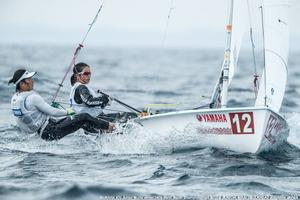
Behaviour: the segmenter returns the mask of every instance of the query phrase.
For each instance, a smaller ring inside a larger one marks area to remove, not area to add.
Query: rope
[[[89,28],[84,37],[81,43],[82,44],[83,44],[87,37],[92,27],[97,20],[98,18],[98,16],[102,9],[104,4],[105,0],[104,0],[100,6],[93,20],[89,25]]]
[[[253,30],[251,13],[250,8],[249,0],[247,0],[247,5],[249,18],[250,32],[250,36],[252,47],[252,52],[254,68],[254,81],[253,79],[254,86],[255,98],[257,97],[258,89],[259,89],[258,76],[259,78],[257,71],[257,67],[255,53],[255,46],[253,38]]]
[[[210,108],[211,107],[211,103],[207,103],[209,104],[205,104],[195,108],[192,108],[195,110],[205,108]]]
[[[162,43],[162,46],[164,46],[168,30],[169,24],[170,19],[172,11],[174,10],[173,3],[174,3],[173,0],[171,0],[169,11],[167,18],[167,20],[164,31]]]

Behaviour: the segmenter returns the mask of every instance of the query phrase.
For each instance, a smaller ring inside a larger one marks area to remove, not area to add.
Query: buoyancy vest
[[[30,106],[30,110],[27,108],[29,107],[26,101],[29,96],[37,93],[33,91],[27,91],[25,92],[18,92],[14,94],[11,100],[11,108],[14,115],[17,119],[17,123],[18,125],[23,131],[31,133],[37,132],[46,121],[47,121],[48,117],[47,115],[43,113],[33,106]]]
[[[75,92],[78,86],[83,85],[85,85],[88,89],[90,93],[93,97],[97,97],[98,96],[96,92],[87,85],[77,82],[76,82],[71,89],[69,100],[70,102],[70,107],[72,107],[76,113],[87,113],[94,117],[96,117],[101,114],[103,113],[103,109],[99,106],[88,107],[85,103],[81,103],[81,104],[76,103],[75,98]]]

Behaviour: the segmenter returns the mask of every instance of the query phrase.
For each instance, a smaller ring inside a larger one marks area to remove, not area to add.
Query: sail
[[[280,109],[282,102],[284,96],[287,78],[287,66],[289,46],[289,23],[288,18],[289,4],[289,0],[264,0],[262,5],[263,17],[264,42],[265,64],[265,69],[263,75],[261,79],[260,87],[256,101],[255,106],[263,106],[265,105],[277,111]]]
[[[237,66],[238,59],[241,46],[243,37],[246,32],[249,31],[250,26],[249,23],[249,17],[248,13],[247,0],[235,0],[233,4],[233,15],[232,28],[232,32],[230,48],[231,49],[230,56],[229,77],[229,84],[230,84],[234,75],[236,66]]]
[[[233,78],[235,72],[235,68],[237,64],[240,50],[243,36],[250,27],[249,22],[249,17],[248,13],[247,0],[230,0],[229,3],[228,21],[227,30],[227,44],[225,52],[224,59],[222,66],[222,70],[216,84],[212,95],[211,100],[213,107],[215,107],[226,106],[227,102],[227,94],[228,88]],[[226,80],[225,76],[228,76],[228,83]],[[224,69],[229,69],[227,74]]]

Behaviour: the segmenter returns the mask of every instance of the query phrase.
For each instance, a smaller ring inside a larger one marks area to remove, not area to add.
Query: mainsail
[[[285,91],[286,84],[287,78],[287,63],[289,47],[289,28],[288,13],[290,5],[288,0],[264,0],[262,6],[263,32],[264,30],[264,42],[265,66],[263,75],[261,79],[260,87],[256,101],[255,106],[267,106],[277,111],[280,109]]]

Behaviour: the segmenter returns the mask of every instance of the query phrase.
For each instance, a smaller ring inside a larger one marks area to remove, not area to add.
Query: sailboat
[[[289,46],[288,11],[290,6],[288,0],[263,0],[259,6],[262,31],[263,45],[263,71],[260,79],[255,71],[254,78],[254,85],[256,93],[256,100],[251,107],[227,107],[228,89],[234,76],[234,70],[237,65],[242,38],[246,29],[250,30],[250,38],[253,44],[250,3],[254,1],[244,0],[229,0],[229,8],[228,23],[226,27],[227,33],[227,45],[225,51],[224,60],[219,77],[212,94],[210,106],[206,108],[177,111],[146,116],[135,119],[135,121],[145,128],[153,132],[166,133],[174,131],[180,131],[184,132],[188,127],[192,127],[198,135],[210,137],[210,146],[245,153],[243,152],[257,153],[277,148],[287,139],[289,132],[289,128],[285,119],[279,112],[284,96],[287,79],[287,66]],[[252,45],[253,57],[255,60],[254,45]],[[242,20],[248,18],[249,25]]]

